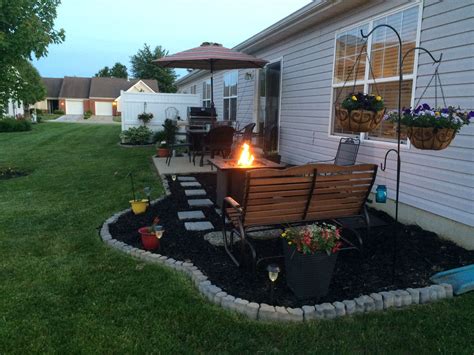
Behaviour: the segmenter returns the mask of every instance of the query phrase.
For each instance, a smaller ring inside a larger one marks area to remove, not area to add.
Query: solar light
[[[145,187],[144,190],[145,195],[147,196],[148,202],[150,205],[151,197],[151,192],[152,188],[150,187]]]
[[[172,177],[171,175],[172,181],[176,181],[177,176],[176,175],[172,175]]]
[[[161,239],[163,236],[164,231],[162,226],[160,225],[156,225],[155,228],[155,234],[158,239]]]
[[[379,203],[386,203],[387,197],[387,189],[386,185],[378,185],[376,189],[376,202]]]
[[[270,304],[273,304],[274,302],[274,285],[278,277],[280,270],[279,266],[275,264],[270,264],[267,266],[268,276],[271,282],[271,289],[270,300]]]

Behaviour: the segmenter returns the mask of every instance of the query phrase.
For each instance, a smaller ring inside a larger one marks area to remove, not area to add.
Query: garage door
[[[83,113],[83,101],[66,100],[66,114],[71,115],[82,115]]]
[[[98,116],[112,116],[112,102],[95,102],[95,114]]]

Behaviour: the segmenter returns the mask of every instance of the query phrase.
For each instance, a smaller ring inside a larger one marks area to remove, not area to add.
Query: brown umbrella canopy
[[[168,56],[157,59],[152,62],[164,67],[185,68],[209,70],[211,73],[211,105],[214,106],[213,97],[213,72],[216,70],[243,69],[244,68],[262,68],[269,62],[241,52],[234,51],[216,43],[204,42],[201,46],[194,48]]]

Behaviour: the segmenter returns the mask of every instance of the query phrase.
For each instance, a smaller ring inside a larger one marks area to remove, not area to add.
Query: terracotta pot
[[[158,148],[157,151],[157,156],[162,158],[163,157],[167,157],[169,154],[169,149],[167,148]]]
[[[158,248],[160,244],[160,241],[157,237],[154,232],[149,232],[149,227],[143,227],[138,230],[141,236],[141,241],[143,246],[145,250],[154,250]]]
[[[336,262],[338,253],[334,253],[330,255],[324,252],[317,252],[313,254],[303,254],[297,251],[295,246],[289,246],[286,240],[282,240],[285,260],[286,280],[288,286],[296,296],[297,298],[302,299],[319,298],[325,296],[328,292],[333,272]]]
[[[369,132],[374,130],[379,127],[382,121],[383,117],[385,113],[385,109],[376,112],[364,110],[353,110],[349,112],[348,110],[341,107],[336,106],[335,110],[336,114],[336,118],[338,122],[343,129],[355,132]]]
[[[430,150],[441,150],[447,148],[456,135],[455,130],[447,128],[440,129],[429,127],[407,127],[407,135],[412,145],[419,149]]]

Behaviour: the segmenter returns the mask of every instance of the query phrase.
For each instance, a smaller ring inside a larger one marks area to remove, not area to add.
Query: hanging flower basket
[[[336,118],[340,125],[343,129],[355,132],[369,132],[378,128],[382,121],[385,113],[385,109],[382,97],[377,95],[372,95],[360,93],[354,94],[353,93],[344,99],[341,105],[335,107]]]
[[[447,148],[454,138],[456,134],[464,125],[468,125],[471,118],[474,117],[474,111],[469,112],[450,106],[446,108],[441,108],[433,109],[426,103],[413,109],[409,108],[403,110],[400,123],[406,127],[408,137],[413,146],[419,149],[428,150],[441,150]],[[398,121],[398,115],[395,111],[388,114],[387,119],[394,122]]]
[[[454,138],[456,133],[455,129],[445,128],[441,129],[430,127],[407,127],[407,135],[412,145],[419,149],[432,150],[441,150],[447,148],[451,142]]]

